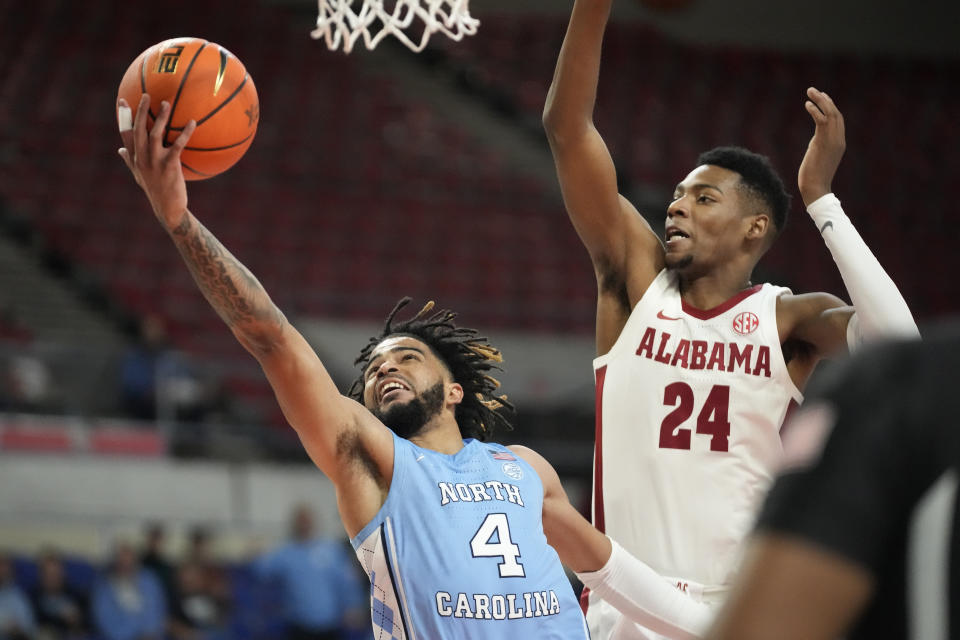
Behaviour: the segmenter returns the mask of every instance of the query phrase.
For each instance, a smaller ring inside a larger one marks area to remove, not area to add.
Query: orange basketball
[[[168,101],[172,109],[163,142],[169,146],[192,118],[198,124],[180,158],[186,180],[199,180],[213,177],[234,165],[248,149],[256,133],[259,117],[259,101],[253,81],[240,61],[223,47],[199,38],[176,38],[153,45],[137,57],[124,74],[117,94],[131,106],[134,119],[141,95],[147,92],[151,96],[148,127],[152,126],[162,100]]]

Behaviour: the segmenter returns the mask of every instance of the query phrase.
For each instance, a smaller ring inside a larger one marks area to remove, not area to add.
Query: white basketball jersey
[[[594,361],[597,394],[594,487],[594,523],[642,561],[672,580],[700,583],[705,594],[724,590],[738,561],[741,543],[753,524],[755,514],[775,472],[782,453],[779,430],[792,401],[799,403],[803,396],[790,379],[781,349],[776,320],[776,298],[790,290],[766,284],[746,290],[707,312],[686,305],[681,298],[676,273],[662,270],[637,304],[612,349]],[[594,638],[608,638],[609,626],[593,624],[601,613],[592,598],[587,612]]]

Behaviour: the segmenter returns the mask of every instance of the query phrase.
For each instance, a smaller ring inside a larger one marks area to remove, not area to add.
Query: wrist
[[[187,217],[188,211],[186,207],[172,209],[169,211],[157,210],[156,214],[165,230],[172,234],[175,230],[183,225]]]
[[[612,560],[617,551],[617,545],[613,540],[604,534],[597,534],[602,537],[602,544],[596,545],[587,548],[587,551],[592,553],[586,561],[586,567],[592,568],[583,568],[574,570],[577,575],[584,574],[595,575],[605,571],[609,572]]]
[[[821,185],[817,187],[800,189],[802,199],[806,208],[812,204],[826,195],[832,193],[830,184],[826,185]]]
[[[832,193],[825,193],[807,204],[806,209],[813,221],[819,225],[825,223],[828,219],[838,218],[845,215],[841,206],[839,199]]]
[[[611,575],[617,571],[618,567],[616,556],[626,553],[619,544],[612,539],[608,538],[611,544],[611,548],[610,553],[605,562],[598,568],[587,571],[579,571],[575,572],[577,576],[583,584],[594,590],[603,590],[602,585],[610,579]]]
[[[839,218],[845,215],[841,206],[839,198],[832,193],[826,193],[807,204],[807,212],[813,220],[818,226],[833,218]]]

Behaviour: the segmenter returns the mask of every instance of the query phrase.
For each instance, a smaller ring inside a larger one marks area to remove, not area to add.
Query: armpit
[[[622,268],[614,264],[609,258],[603,257],[598,257],[594,265],[599,291],[605,294],[611,294],[622,295],[625,299],[627,295],[626,286],[626,278]]]
[[[814,360],[816,353],[816,347],[811,343],[800,340],[790,339],[783,343],[781,347],[784,359],[788,365],[795,361],[805,361]]]
[[[354,471],[362,473],[372,478],[382,485],[384,480],[374,460],[363,443],[358,429],[346,429],[338,435],[336,443],[337,457],[345,467],[351,467]]]

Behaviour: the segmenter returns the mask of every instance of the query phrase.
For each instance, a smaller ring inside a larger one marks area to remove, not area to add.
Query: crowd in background
[[[199,526],[190,531],[186,552],[175,562],[166,551],[167,536],[163,524],[149,524],[140,548],[127,541],[116,541],[107,564],[102,569],[46,548],[33,560],[0,553],[0,640],[217,640],[221,639],[358,640],[369,638],[367,583],[350,549],[343,541],[316,536],[316,524],[310,508],[299,506],[292,515],[290,539],[274,549],[253,553],[244,563],[223,563],[213,555],[213,531]]]
[[[107,416],[152,422],[158,420],[195,423],[220,419],[227,415],[234,417],[230,402],[212,368],[199,366],[194,359],[171,346],[163,320],[156,315],[147,315],[128,337],[128,343],[118,350],[113,361],[101,377],[99,405],[93,412]],[[61,388],[55,375],[56,363],[48,360],[50,354],[41,348],[37,338],[11,305],[0,299],[0,411],[61,415],[84,401],[71,396],[71,389]]]

